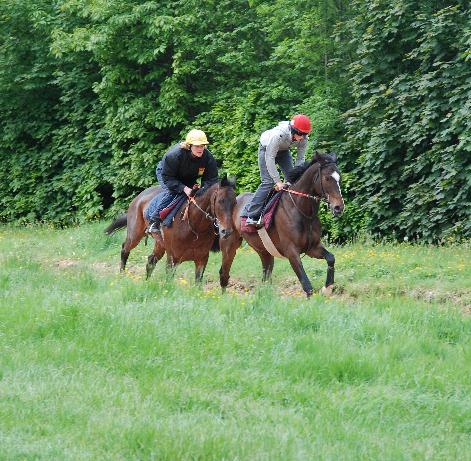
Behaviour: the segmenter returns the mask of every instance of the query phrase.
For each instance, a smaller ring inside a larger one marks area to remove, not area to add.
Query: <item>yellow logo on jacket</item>
[[[205,169],[204,167],[200,167],[198,170],[198,176],[202,176],[204,173]]]

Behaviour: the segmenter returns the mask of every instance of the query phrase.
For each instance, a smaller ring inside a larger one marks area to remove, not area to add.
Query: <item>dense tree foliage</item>
[[[136,193],[155,182],[154,166],[171,144],[180,140],[191,126],[206,130],[214,154],[224,161],[224,169],[237,177],[240,190],[254,189],[258,183],[257,148],[259,133],[300,110],[313,118],[315,128],[310,148],[334,149],[340,153],[344,192],[349,199],[345,216],[334,222],[324,209],[323,221],[333,238],[344,238],[362,230],[399,237],[424,237],[435,240],[449,235],[470,236],[470,190],[470,25],[468,4],[456,2],[380,0],[352,3],[342,0],[277,0],[163,1],[113,0],[2,0],[0,19],[0,152],[3,167],[0,173],[0,220],[42,220],[65,223],[90,219],[123,210]]]
[[[376,233],[393,235],[402,238],[419,238],[432,241],[445,237],[471,235],[471,18],[468,2],[462,1],[377,0],[370,2],[358,1],[354,3],[354,15],[342,32],[350,35],[355,58],[349,67],[350,79],[355,104],[347,113],[347,151],[357,153],[358,159],[355,175],[359,202],[363,203],[369,220],[369,228]]]

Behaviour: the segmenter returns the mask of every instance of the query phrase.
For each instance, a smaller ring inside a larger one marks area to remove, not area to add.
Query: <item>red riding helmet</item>
[[[292,128],[293,128],[297,131],[303,134],[308,134],[312,131],[310,118],[306,115],[302,114],[298,114],[292,117],[290,124]]]

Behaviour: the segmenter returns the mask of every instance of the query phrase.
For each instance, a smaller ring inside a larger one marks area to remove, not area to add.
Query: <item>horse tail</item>
[[[122,228],[127,226],[127,214],[123,214],[119,216],[117,216],[119,217],[104,230],[105,234],[110,235],[115,231]]]
[[[219,252],[220,250],[220,239],[219,234],[217,234],[215,239],[212,245],[211,250],[213,252]]]

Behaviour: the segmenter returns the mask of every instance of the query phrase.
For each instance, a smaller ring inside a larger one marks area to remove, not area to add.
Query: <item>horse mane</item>
[[[235,189],[235,179],[229,178],[228,179],[227,174],[220,178],[219,177],[219,181],[215,183],[208,187],[204,187],[198,190],[194,196],[199,197],[203,195],[207,192],[215,185],[219,184],[220,187],[229,187],[233,189]]]
[[[336,163],[337,158],[335,153],[322,153],[315,151],[311,160],[307,161],[303,164],[293,168],[287,175],[287,181],[293,184],[298,180],[309,167],[316,163],[320,163],[321,165],[329,163]]]
[[[288,174],[286,180],[287,178],[287,181],[293,184],[297,181],[308,168],[314,163],[314,159],[311,159],[311,161],[306,161],[302,164],[293,168]]]

